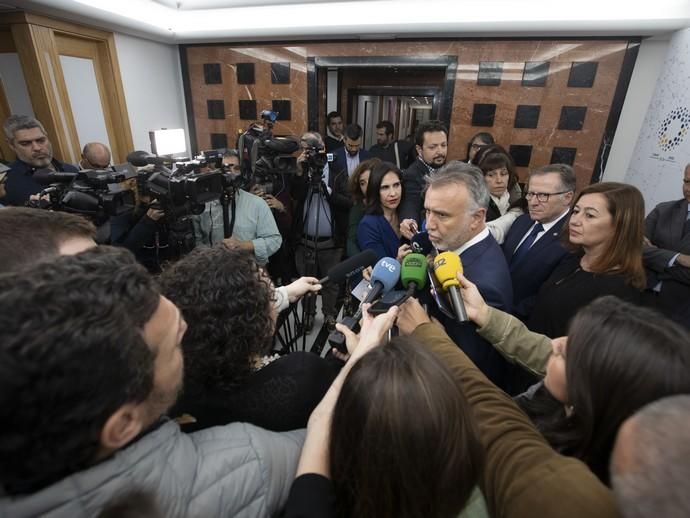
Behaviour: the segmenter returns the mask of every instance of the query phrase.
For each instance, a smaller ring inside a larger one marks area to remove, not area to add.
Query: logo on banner
[[[680,107],[671,111],[663,120],[657,133],[657,143],[661,150],[668,152],[677,147],[687,136],[690,125],[690,110],[686,107]]]

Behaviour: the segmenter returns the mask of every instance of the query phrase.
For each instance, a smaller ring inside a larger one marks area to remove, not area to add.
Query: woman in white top
[[[524,211],[524,201],[513,161],[509,154],[500,145],[483,146],[477,154],[478,166],[482,171],[490,193],[490,200],[486,215],[487,227],[498,243],[502,244],[512,224]]]

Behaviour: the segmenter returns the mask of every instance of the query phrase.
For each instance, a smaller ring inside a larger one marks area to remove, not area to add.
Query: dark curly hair
[[[231,388],[240,384],[251,372],[253,358],[263,352],[270,346],[274,330],[274,320],[272,314],[273,288],[267,276],[262,273],[252,253],[244,250],[227,248],[223,243],[210,248],[198,248],[163,272],[159,279],[163,293],[180,308],[188,324],[188,328],[182,342],[185,362],[185,387],[212,390],[216,388]]]
[[[0,423],[0,484],[10,495],[33,492],[95,463],[100,446],[100,434],[107,419],[125,403],[139,403],[145,401],[153,390],[154,354],[144,340],[143,329],[159,305],[160,296],[150,276],[128,250],[100,246],[74,256],[58,257],[19,272],[0,276]]]

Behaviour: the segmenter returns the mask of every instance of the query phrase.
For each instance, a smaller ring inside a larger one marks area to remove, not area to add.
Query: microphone
[[[357,311],[353,316],[343,318],[341,324],[353,330],[362,316],[362,306],[375,300],[381,295],[390,291],[397,283],[400,277],[400,263],[395,259],[388,257],[384,257],[375,265],[372,274],[370,284],[372,287],[360,305]],[[330,333],[328,340],[330,345],[345,353],[347,352],[344,334],[337,330]]]
[[[376,261],[376,253],[371,249],[367,249],[345,260],[329,269],[326,276],[318,281],[322,285],[327,282],[341,283],[350,277],[359,273],[369,266],[373,265]]]
[[[426,256],[420,253],[411,253],[404,257],[401,266],[401,281],[404,287],[408,290],[406,299],[410,296],[417,290],[424,288],[426,283],[428,266]]]
[[[158,165],[162,165],[170,161],[163,158],[155,156],[145,151],[133,151],[127,155],[126,160],[134,166],[139,167],[144,167],[151,164]]]
[[[439,283],[441,284],[444,291],[448,292],[453,306],[456,318],[460,322],[468,321],[466,310],[459,289],[460,284],[457,278],[457,273],[463,273],[461,261],[459,256],[452,252],[441,252],[434,260],[434,273]]]
[[[33,178],[39,185],[48,185],[58,183],[70,183],[77,177],[78,173],[76,172],[56,172],[50,169],[45,168],[36,170],[33,174]]]
[[[415,233],[410,241],[412,248],[415,253],[420,253],[424,255],[427,255],[432,252],[434,248],[430,240],[427,231]]]

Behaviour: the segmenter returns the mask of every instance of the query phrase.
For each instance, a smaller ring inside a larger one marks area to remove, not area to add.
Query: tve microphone
[[[463,273],[461,261],[459,256],[452,252],[442,252],[434,260],[434,264],[435,268],[434,273],[436,278],[445,291],[449,293],[456,317],[459,322],[464,322],[468,320],[463,300],[462,300],[459,289],[460,284],[457,278],[457,273]]]
[[[434,248],[430,240],[427,231],[418,232],[410,239],[412,248],[415,253],[420,253],[424,255],[427,255],[432,252]]]
[[[362,305],[366,303],[370,303],[389,291],[396,285],[400,277],[400,263],[395,259],[388,257],[383,257],[374,267],[370,282],[371,288],[356,313],[351,317],[345,317],[340,323],[353,330],[362,316]],[[346,353],[345,338],[344,334],[337,330],[330,333],[328,340],[330,345]]]
[[[319,280],[320,285],[329,282],[339,283],[356,274],[375,263],[377,255],[372,249],[367,249],[357,254],[334,266],[328,270],[326,277]]]
[[[426,282],[428,266],[426,256],[420,253],[411,253],[404,257],[401,266],[401,281],[403,285],[408,291],[408,296],[410,296],[417,290],[424,288]]]

